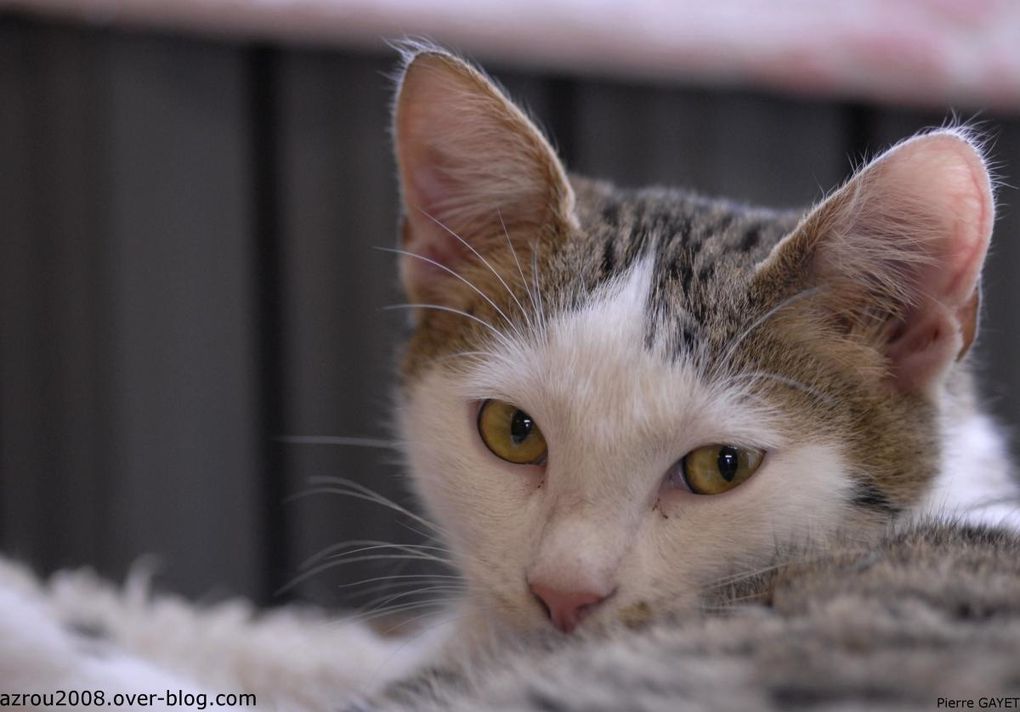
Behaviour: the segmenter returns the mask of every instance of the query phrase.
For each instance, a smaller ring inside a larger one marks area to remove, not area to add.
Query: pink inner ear
[[[450,275],[446,270],[456,271],[455,265],[463,260],[468,254],[468,249],[443,227],[423,213],[418,210],[418,219],[413,225],[411,215],[406,215],[402,233],[402,249],[409,254],[402,256],[400,261],[402,278],[410,293],[414,299],[424,299],[428,297],[426,286],[441,283],[442,279]]]
[[[450,274],[442,268],[455,269],[455,265],[466,257],[468,250],[444,221],[444,210],[457,190],[450,177],[445,175],[441,166],[442,156],[423,141],[419,144],[412,143],[404,160],[406,167],[403,177],[405,213],[401,248],[414,256],[403,256],[401,271],[404,283],[418,293],[417,299],[425,296],[424,286],[436,283]]]
[[[893,370],[893,376],[898,388],[904,391],[917,391],[936,380],[946,366],[956,358],[963,346],[963,333],[955,315],[939,304],[929,303],[908,316],[901,331],[888,343],[886,353]]]
[[[944,296],[946,303],[956,306],[962,306],[972,297],[987,252],[992,226],[990,194],[985,177],[985,186],[980,185],[976,176],[969,175],[971,184],[969,192],[950,196],[946,206],[953,216],[953,233],[948,246],[945,262],[947,268],[937,290]]]
[[[973,146],[963,138],[951,132],[941,132],[915,138],[894,149],[881,160],[889,173],[881,179],[891,183],[887,186],[878,186],[878,190],[888,189],[893,194],[911,194],[910,202],[926,208],[935,219],[933,224],[943,231],[934,244],[934,262],[923,271],[921,284],[927,295],[948,306],[959,307],[966,303],[973,294],[989,243],[992,227],[993,208],[990,181],[982,159]]]
[[[405,175],[404,198],[407,224],[403,236],[404,249],[429,258],[448,266],[462,254],[462,246],[450,232],[452,228],[444,227],[442,206],[448,202],[452,191],[448,179],[443,177],[434,159],[415,160]],[[426,150],[421,152],[427,155],[430,151]]]
[[[436,206],[440,205],[445,196],[449,194],[449,189],[441,178],[439,169],[434,166],[436,159],[419,160],[414,163],[413,174],[407,176],[407,182],[405,186],[407,193],[406,198],[409,208],[415,208],[433,216],[436,211]]]
[[[933,219],[928,228],[939,230],[942,234],[921,238],[932,252],[932,261],[921,266],[913,305],[903,319],[902,327],[887,345],[887,353],[898,388],[905,390],[919,390],[936,381],[949,365],[967,350],[976,330],[978,280],[990,239],[994,209],[988,175],[980,156],[971,144],[953,133],[936,133],[909,141],[884,156],[875,199],[881,200],[881,195],[907,195],[910,203],[929,212]]]

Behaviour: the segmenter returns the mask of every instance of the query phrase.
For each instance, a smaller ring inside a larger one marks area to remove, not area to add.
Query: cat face
[[[806,215],[752,209],[671,190],[625,191],[567,174],[532,123],[478,71],[439,50],[410,51],[395,108],[395,139],[404,199],[401,270],[416,326],[405,353],[399,421],[412,478],[464,574],[473,618],[496,630],[554,627],[566,632],[593,621],[628,623],[695,605],[730,575],[765,565],[779,548],[850,528],[863,534],[916,504],[940,466],[940,422],[955,402],[950,394],[975,331],[978,277],[991,230],[994,203],[982,156],[964,133],[950,129],[916,137],[882,155]]]

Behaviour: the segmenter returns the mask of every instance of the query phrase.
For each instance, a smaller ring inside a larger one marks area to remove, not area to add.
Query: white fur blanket
[[[375,691],[387,681],[405,674],[431,642],[424,636],[411,640],[382,638],[358,622],[331,621],[323,612],[293,607],[258,614],[249,602],[233,601],[201,609],[178,597],[150,595],[147,574],[135,573],[121,589],[86,571],[58,573],[45,583],[38,580],[25,568],[0,558],[0,708],[31,709],[57,707],[61,690],[68,704],[84,694],[102,692],[104,705],[117,709],[185,709],[332,710]],[[21,699],[4,696],[27,695]]]

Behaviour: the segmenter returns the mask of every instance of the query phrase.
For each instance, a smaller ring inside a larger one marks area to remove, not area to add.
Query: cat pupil
[[[521,410],[516,410],[511,420],[510,427],[511,437],[515,445],[518,445],[527,439],[531,432],[534,424],[530,416]]]
[[[739,462],[738,452],[736,448],[729,446],[720,448],[717,460],[717,466],[720,474],[726,482],[731,482],[737,473]]]

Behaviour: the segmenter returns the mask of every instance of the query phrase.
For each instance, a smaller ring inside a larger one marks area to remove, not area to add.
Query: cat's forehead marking
[[[580,181],[577,187],[579,219],[588,239],[578,254],[592,266],[596,281],[617,279],[640,259],[652,260],[650,284],[644,306],[645,342],[650,348],[657,342],[675,354],[688,353],[711,332],[721,333],[747,317],[746,284],[754,268],[795,224],[798,214],[751,208],[727,201],[708,199],[681,190],[647,189],[639,191],[601,190],[599,185]],[[577,268],[570,264],[565,270],[572,273]]]

